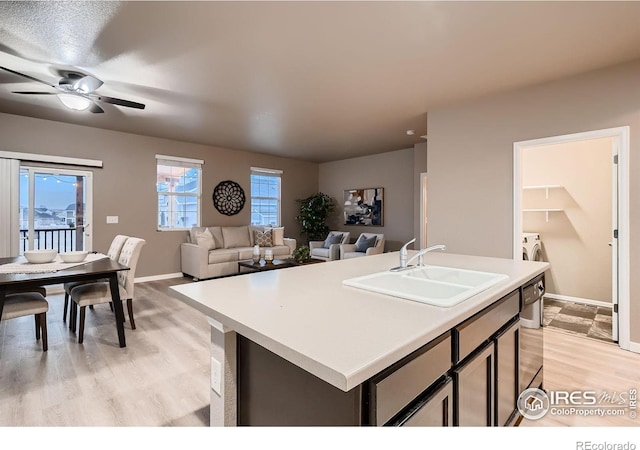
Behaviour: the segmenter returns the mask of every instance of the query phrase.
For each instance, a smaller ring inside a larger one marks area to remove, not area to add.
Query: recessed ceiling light
[[[411,130],[407,130],[406,133],[407,135],[412,136],[415,134],[415,130],[409,129]]]

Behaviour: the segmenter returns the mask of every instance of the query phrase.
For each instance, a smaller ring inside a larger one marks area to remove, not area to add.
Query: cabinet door
[[[454,396],[455,400],[454,419],[454,424],[460,426],[492,426],[494,422],[494,394],[493,390],[494,380],[494,345],[493,341],[485,346],[472,358],[454,370]]]
[[[496,380],[495,390],[496,420],[496,426],[505,426],[516,409],[516,404],[519,393],[518,373],[519,349],[519,335],[520,325],[518,320],[510,326],[496,337],[495,358],[496,356],[496,372],[495,376]]]
[[[422,402],[419,402],[405,421],[400,424],[400,426],[435,426],[439,427],[444,426],[453,426],[453,383],[451,378],[447,378],[445,382],[431,395]]]

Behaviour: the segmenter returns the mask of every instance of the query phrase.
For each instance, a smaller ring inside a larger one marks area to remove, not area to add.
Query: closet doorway
[[[514,143],[514,258],[522,260],[525,243],[524,238],[538,238],[544,259],[550,262],[552,267],[547,276],[548,294],[544,301],[576,302],[576,323],[583,327],[587,326],[588,310],[599,311],[611,306],[612,338],[624,349],[629,349],[629,253],[628,237],[629,221],[628,126],[519,142]],[[580,308],[584,310],[584,318],[580,318]]]

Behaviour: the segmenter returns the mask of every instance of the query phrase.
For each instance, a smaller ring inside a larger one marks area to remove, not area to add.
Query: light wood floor
[[[134,305],[137,330],[131,330],[128,319],[125,324],[127,348],[119,348],[113,315],[107,305],[97,305],[93,311],[87,310],[84,343],[78,345],[76,335],[62,322],[63,294],[49,295],[50,310],[47,315],[49,348],[44,354],[34,335],[34,322],[32,316],[0,322],[0,426],[203,426],[209,424],[209,326],[204,315],[167,295],[167,286],[188,282],[188,278],[137,284]]]
[[[568,391],[583,390],[595,391],[598,398],[604,393],[626,393],[627,401],[629,389],[635,389],[640,392],[640,355],[620,349],[617,344],[598,340],[550,328],[544,328],[544,389],[553,391],[564,390]],[[537,421],[523,420],[519,426],[579,426],[583,427],[604,426],[640,426],[640,418],[631,418],[628,410],[624,416],[588,417],[575,415],[553,415],[549,413]],[[640,404],[637,412],[640,413]]]
[[[125,349],[119,349],[113,317],[107,305],[100,305],[87,313],[84,344],[79,345],[75,336],[62,321],[63,294],[49,295],[50,309],[48,315],[49,351],[44,354],[35,338],[33,321],[31,317],[0,322],[0,426],[206,426],[209,422],[209,325],[203,315],[167,294],[167,286],[189,282],[186,278],[136,284],[136,330],[131,330],[127,321],[125,325],[127,344]],[[640,388],[640,355],[620,350],[616,345],[548,329],[545,333],[545,388],[555,390],[627,391],[631,388]],[[549,415],[538,421],[523,421],[520,426],[637,426],[639,422],[626,416],[605,418],[569,416],[553,417]]]

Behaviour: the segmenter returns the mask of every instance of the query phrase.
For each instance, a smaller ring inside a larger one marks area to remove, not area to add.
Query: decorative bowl
[[[80,262],[84,261],[87,256],[88,252],[86,251],[71,251],[73,252],[68,252],[60,253],[60,256],[63,262],[68,263],[73,263]]]
[[[24,252],[24,256],[29,263],[35,264],[48,263],[54,260],[54,259],[58,253],[56,250],[46,249],[39,250],[30,250]]]

